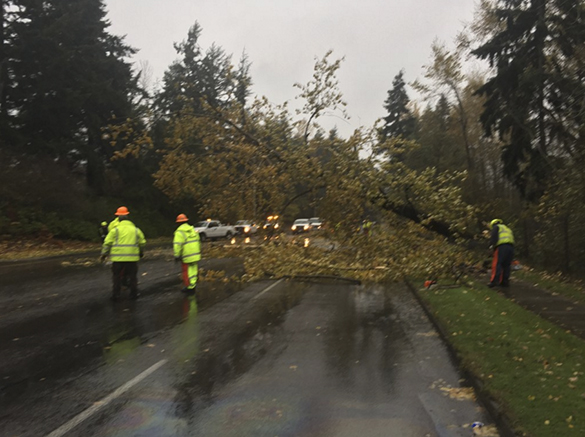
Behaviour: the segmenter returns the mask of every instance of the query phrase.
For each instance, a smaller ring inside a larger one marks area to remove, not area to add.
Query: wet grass
[[[471,282],[467,286],[447,289],[422,289],[418,292],[434,314],[460,358],[463,366],[483,382],[483,388],[490,397],[498,402],[514,427],[523,435],[536,437],[585,436],[585,378],[584,374],[585,342],[513,303],[503,296],[482,285]]]

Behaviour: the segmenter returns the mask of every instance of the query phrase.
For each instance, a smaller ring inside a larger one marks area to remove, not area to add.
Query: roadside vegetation
[[[482,389],[490,398],[495,400],[514,428],[524,435],[537,437],[580,436],[585,435],[585,423],[581,413],[585,404],[585,378],[584,373],[585,341],[544,320],[535,314],[520,307],[501,295],[471,280],[467,285],[455,288],[425,288],[417,284],[418,292],[438,321],[447,340],[454,348],[464,368],[481,381]]]

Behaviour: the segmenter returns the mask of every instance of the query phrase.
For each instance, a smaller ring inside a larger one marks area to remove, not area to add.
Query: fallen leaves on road
[[[463,400],[476,400],[475,394],[473,388],[469,387],[441,387],[440,390],[444,392],[444,394],[449,396],[452,399],[464,401]]]
[[[438,336],[438,333],[435,331],[431,331],[429,332],[420,332],[416,333],[417,336],[428,337],[434,337]]]
[[[499,434],[495,425],[488,425],[486,426],[481,427],[477,428],[474,428],[473,432],[474,432],[473,436],[490,437],[499,437]]]

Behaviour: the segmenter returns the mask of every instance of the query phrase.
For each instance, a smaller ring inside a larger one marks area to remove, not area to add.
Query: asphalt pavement
[[[0,300],[0,435],[5,436],[276,436],[470,436],[472,422],[492,422],[461,376],[439,336],[410,291],[401,283],[384,286],[270,280],[241,285],[238,281],[201,283],[198,299],[181,295],[177,268],[168,253],[141,262],[139,272],[141,296],[138,301],[110,302],[110,270],[82,258],[37,261],[1,271]],[[239,260],[204,260],[203,268],[225,271],[228,276],[242,274]]]
[[[528,282],[512,279],[511,287],[495,289],[521,306],[533,312],[543,318],[566,329],[576,336],[585,339],[585,305],[574,301],[560,294],[548,290],[541,287],[537,284],[532,284]]]

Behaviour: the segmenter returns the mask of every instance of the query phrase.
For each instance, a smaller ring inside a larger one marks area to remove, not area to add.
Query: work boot
[[[190,289],[186,287],[185,287],[179,291],[183,292],[181,293],[186,293],[186,294],[190,292]]]
[[[498,284],[491,282],[487,284],[487,287],[491,288],[495,288],[494,287],[498,286]]]

